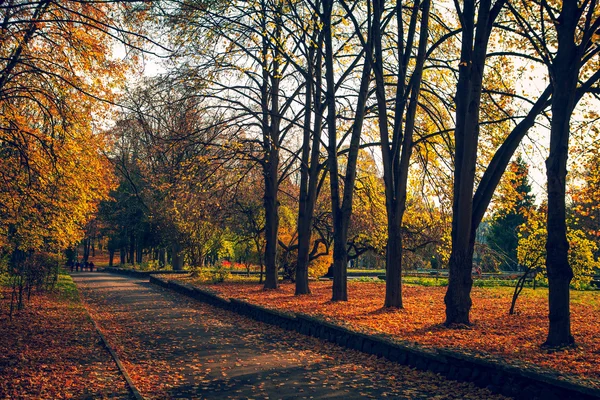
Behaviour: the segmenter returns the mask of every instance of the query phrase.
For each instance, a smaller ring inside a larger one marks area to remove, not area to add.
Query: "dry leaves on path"
[[[127,368],[139,391],[148,399],[183,398],[222,399],[266,398],[277,399],[341,398],[346,399],[431,399],[503,399],[471,384],[451,381],[432,373],[418,371],[381,359],[269,325],[189,299],[181,295],[140,281],[116,277],[98,277],[76,281],[90,310]]]
[[[368,333],[383,333],[391,335],[394,339],[413,342],[429,347],[454,349],[481,357],[501,359],[514,365],[554,373],[564,378],[594,387],[600,387],[600,293],[574,293],[572,308],[572,329],[578,347],[566,351],[550,352],[539,347],[546,337],[548,326],[547,291],[526,289],[518,300],[518,315],[508,315],[513,288],[500,287],[490,288],[474,288],[472,293],[473,305],[471,316],[473,324],[469,329],[448,329],[443,326],[445,308],[443,300],[445,287],[404,286],[404,310],[382,309],[385,285],[379,283],[361,282],[348,282],[349,302],[331,303],[331,282],[311,282],[312,295],[294,296],[294,284],[282,284],[278,290],[264,291],[261,284],[226,282],[220,284],[203,286],[210,288],[226,298],[244,299],[269,308],[309,314]]]

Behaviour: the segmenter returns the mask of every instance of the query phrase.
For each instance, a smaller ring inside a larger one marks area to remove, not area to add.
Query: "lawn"
[[[311,282],[312,295],[294,296],[294,284],[283,283],[278,290],[264,291],[258,283],[226,282],[218,284],[206,285],[224,297],[243,299],[269,308],[309,314],[367,333],[384,333],[396,340],[412,342],[428,347],[453,349],[480,357],[500,360],[529,369],[539,370],[592,387],[600,388],[600,298],[600,291],[572,291],[572,331],[578,346],[562,351],[548,351],[540,347],[546,337],[548,326],[547,288],[524,289],[517,303],[516,315],[508,315],[512,294],[512,287],[474,287],[472,294],[473,306],[471,314],[472,326],[461,329],[448,329],[442,325],[445,315],[443,299],[446,289],[442,287],[415,285],[404,285],[404,310],[382,309],[385,285],[375,282],[348,282],[349,302],[331,303],[331,282]]]

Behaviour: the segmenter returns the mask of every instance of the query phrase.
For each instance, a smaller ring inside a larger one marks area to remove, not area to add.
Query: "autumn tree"
[[[349,144],[345,162],[345,174],[341,180],[338,158],[338,123],[336,101],[336,92],[338,88],[336,81],[334,41],[334,23],[336,16],[333,0],[325,0],[323,4],[323,24],[325,48],[324,54],[326,87],[325,92],[327,107],[327,126],[328,140],[327,147],[333,227],[334,246],[333,253],[333,286],[332,301],[347,301],[347,271],[348,253],[347,244],[349,223],[352,212],[354,189],[357,161],[371,78],[373,46],[372,37],[372,14],[371,3],[367,2],[367,10],[364,18],[366,29],[354,18],[347,5],[342,1],[347,16],[352,19],[358,38],[364,49],[355,59],[365,59],[358,83],[358,90],[355,109],[349,133]]]
[[[517,2],[511,9],[520,29],[547,68],[552,90],[552,114],[550,126],[550,151],[546,161],[547,173],[548,207],[547,222],[546,263],[549,285],[549,332],[545,344],[549,346],[571,345],[574,341],[570,327],[570,301],[569,286],[574,274],[569,262],[569,242],[567,236],[566,209],[566,189],[567,165],[572,114],[576,106],[587,90],[597,83],[600,78],[600,71],[597,67],[600,49],[597,45],[600,20],[598,13],[599,7],[596,0],[582,2],[566,1],[556,4],[551,4],[546,1],[533,2],[534,5]]]
[[[235,146],[240,156],[253,159],[262,172],[264,180],[263,202],[265,211],[265,288],[277,288],[277,253],[279,186],[293,159],[281,159],[286,150],[286,139],[300,117],[298,112],[292,107],[304,85],[293,72],[290,61],[283,56],[286,40],[283,34],[283,18],[290,6],[287,2],[262,0],[258,2],[241,2],[215,3],[208,7],[203,2],[179,4],[165,19],[174,29],[171,41],[180,48],[177,59],[181,61],[179,71],[181,78],[196,83],[198,88],[203,88],[203,96],[212,100],[214,109],[226,117],[229,125],[237,127],[240,134]]]
[[[401,62],[395,77],[396,79],[391,129],[388,120],[388,102],[383,62],[384,46],[382,28],[386,1],[380,0],[373,2],[374,14],[374,69],[378,110],[378,119],[382,150],[383,171],[385,186],[388,235],[386,250],[386,294],[384,306],[402,308],[401,274],[402,270],[402,221],[406,207],[407,185],[419,97],[429,34],[429,18],[430,2],[426,0],[422,2],[416,0],[407,10],[408,27],[404,26],[405,5],[398,2],[393,10],[396,17],[397,33],[393,41],[395,56]],[[411,56],[416,58],[414,67],[410,72]]]
[[[98,133],[92,121],[105,117],[107,108],[100,100],[110,101],[114,99],[113,89],[123,81],[124,64],[111,58],[111,47],[116,39],[134,47],[141,37],[129,23],[138,24],[140,15],[132,11],[139,5],[105,2],[84,3],[76,1],[59,1],[44,0],[29,2],[8,2],[0,8],[1,24],[0,111],[0,164],[3,177],[0,192],[2,197],[1,226],[3,244],[8,252],[16,249],[31,250],[47,246],[65,248],[82,238],[82,229],[100,200],[105,197],[113,182],[100,150],[107,146],[104,136]]]
[[[220,172],[229,165],[233,157],[222,145],[228,131],[207,110],[202,97],[196,96],[195,88],[190,89],[185,84],[166,76],[146,80],[131,92],[120,119],[111,132],[115,140],[116,145],[111,157],[122,183],[119,191],[115,192],[116,204],[122,211],[109,217],[114,221],[116,215],[121,214],[123,218],[116,218],[121,243],[141,255],[143,249],[152,247],[159,250],[159,259],[164,265],[165,251],[169,250],[173,267],[180,270],[183,266],[185,256],[194,267],[202,267],[214,235],[218,230],[218,214],[213,211],[219,208],[219,199],[230,181]]]

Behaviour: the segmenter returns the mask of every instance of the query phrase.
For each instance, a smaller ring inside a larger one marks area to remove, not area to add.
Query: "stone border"
[[[600,390],[579,385],[558,379],[553,376],[520,369],[509,365],[477,358],[453,351],[428,349],[419,346],[396,342],[382,336],[359,333],[338,325],[304,314],[287,313],[261,307],[239,299],[225,299],[210,291],[171,280],[150,276],[150,282],[212,305],[241,314],[262,322],[332,342],[345,347],[381,357],[385,357],[391,361],[418,369],[441,374],[452,380],[471,382],[480,387],[484,387],[494,392],[519,399],[530,400],[570,399],[577,400],[600,399]]]
[[[82,306],[88,318],[92,323],[100,339],[100,341],[104,347],[109,353],[116,365],[119,371],[125,380],[128,388],[135,400],[146,400],[141,394],[125,368],[113,347],[112,347],[100,328],[96,321],[91,314],[87,304],[84,300],[79,292],[80,288],[77,286],[78,295]]]

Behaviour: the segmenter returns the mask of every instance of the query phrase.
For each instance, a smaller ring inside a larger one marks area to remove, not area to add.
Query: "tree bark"
[[[469,315],[472,303],[470,296],[472,285],[471,271],[472,267],[475,232],[472,228],[473,199],[479,130],[479,113],[487,48],[492,26],[506,0],[498,0],[492,7],[491,0],[481,0],[476,11],[475,0],[465,0],[461,12],[462,38],[461,57],[459,65],[459,78],[455,97],[456,109],[454,176],[453,193],[452,248],[449,263],[449,285],[445,296],[446,312],[446,325],[456,324],[470,324]],[[477,12],[477,23],[475,26],[475,16]]]
[[[183,263],[184,261],[183,256],[181,253],[181,245],[177,242],[173,244],[172,249],[172,266],[173,270],[183,270]]]
[[[573,277],[573,272],[568,260],[569,245],[567,240],[566,207],[565,203],[568,149],[571,115],[576,103],[576,91],[580,65],[580,57],[575,40],[575,33],[580,14],[576,2],[564,2],[556,27],[558,34],[558,50],[553,63],[549,69],[553,91],[552,114],[549,157],[546,161],[547,171],[548,203],[546,255],[546,263],[549,287],[549,331],[545,346],[561,346],[573,344],[574,340],[570,327],[570,283]]]
[[[266,8],[263,4],[264,15],[262,21],[263,36],[262,41],[262,59],[263,65],[261,95],[263,141],[263,148],[265,152],[265,157],[262,162],[265,185],[264,201],[265,213],[265,278],[264,289],[276,289],[278,285],[277,244],[279,222],[278,205],[278,192],[279,184],[278,180],[280,135],[279,92],[279,84],[280,80],[278,44],[272,45],[271,38],[267,36]],[[276,24],[274,35],[276,43],[281,35],[280,9],[277,9],[274,17]],[[272,50],[272,70],[270,76],[268,67],[269,51]]]
[[[305,101],[306,113],[303,130],[303,145],[301,163],[301,173],[300,196],[298,220],[298,253],[296,271],[296,295],[306,294],[310,293],[308,272],[310,247],[313,220],[318,188],[319,165],[321,134],[323,115],[323,105],[321,101],[322,93],[321,87],[322,75],[322,51],[323,35],[319,34],[316,55],[316,61],[313,60],[315,51],[313,47],[310,47],[308,59],[306,94]],[[315,118],[311,142],[311,106],[314,102],[315,112]],[[311,93],[315,90],[314,101]]]
[[[334,250],[333,255],[333,282],[332,301],[347,301],[347,265],[348,259],[347,240],[349,223],[352,212],[352,204],[357,167],[359,147],[365,113],[371,75],[373,50],[371,29],[367,34],[367,40],[365,46],[365,60],[361,77],[356,109],[349,145],[344,182],[343,196],[340,200],[340,190],[339,173],[337,157],[337,137],[334,72],[333,61],[334,56],[333,51],[331,26],[332,0],[326,0],[324,4],[324,15],[323,22],[325,38],[326,97],[328,109],[327,119],[329,140],[328,145],[328,159],[330,171],[330,185],[332,205]],[[368,20],[372,18],[371,14],[367,16]]]

